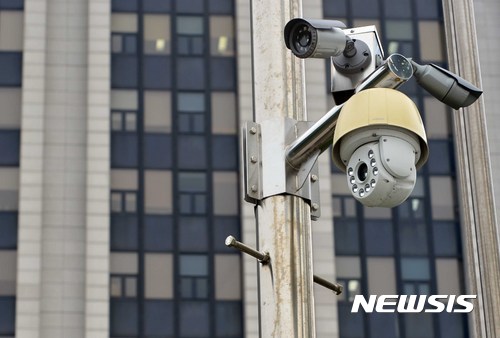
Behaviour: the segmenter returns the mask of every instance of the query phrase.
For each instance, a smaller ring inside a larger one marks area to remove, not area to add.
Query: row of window
[[[174,291],[180,299],[208,299],[212,297],[216,300],[241,300],[241,296],[240,255],[234,253],[228,254],[215,254],[211,263],[207,253],[174,255],[170,253],[147,253],[143,254],[144,264],[144,275],[139,277],[139,259],[140,255],[136,252],[112,252],[110,259],[110,297],[115,298],[137,298],[140,293],[137,278],[143,278],[144,299],[174,299]],[[176,260],[177,280],[174,276],[174,259]],[[213,273],[209,272],[213,267]],[[213,288],[209,287],[213,282]]]
[[[139,326],[142,325],[144,334],[148,337],[173,337],[177,331],[179,337],[198,337],[202,338],[217,337],[240,337],[242,324],[242,302],[224,301],[215,302],[215,311],[211,311],[210,303],[205,301],[185,301],[179,302],[176,307],[175,302],[162,300],[145,300],[141,310],[139,307],[139,302],[132,299],[111,299],[111,308],[110,329],[113,335],[119,337],[137,337],[140,331]]]
[[[168,169],[172,168],[174,155],[172,154],[174,150],[177,167],[180,169],[203,170],[208,168],[209,166],[215,170],[236,170],[238,165],[238,142],[236,136],[213,136],[208,144],[206,136],[182,135],[177,137],[175,150],[173,149],[171,136],[167,134],[146,134],[142,139],[143,145],[142,154],[144,167],[148,169]],[[134,133],[125,133],[113,132],[111,138],[111,166],[115,168],[133,168],[138,166],[139,160],[139,137]],[[11,158],[5,159],[4,163],[9,164],[18,164],[18,155]]]
[[[361,0],[323,0],[323,8],[324,16],[329,17],[339,17],[354,16],[357,18],[376,18],[382,15],[387,19],[396,18],[405,18],[409,19],[415,17],[419,19],[439,19],[442,15],[441,2],[434,0],[377,0],[368,2]]]
[[[220,216],[234,216],[238,214],[238,178],[236,172],[226,172],[214,171],[211,176],[213,186],[209,186],[208,175],[204,172],[179,172],[176,176],[178,198],[175,202],[180,215],[208,214],[208,208],[212,207],[213,214]],[[174,201],[173,197],[172,172],[160,170],[144,170],[144,212],[149,215],[167,215],[172,214]],[[111,213],[134,214],[137,210],[137,203],[138,175],[137,170],[125,170],[113,169],[111,173]],[[208,205],[209,192],[212,196],[212,206]]]
[[[212,56],[234,56],[235,46],[233,28],[233,16],[210,16],[208,20],[208,27],[205,27],[205,19],[201,16],[175,16],[176,41],[176,55],[203,55],[208,47]],[[171,20],[169,15],[146,15],[142,15],[143,25],[142,53],[146,55],[168,55],[172,53]],[[113,33],[111,39],[111,49],[113,54],[136,54],[138,50],[138,16],[134,14],[115,14],[112,17],[111,29]],[[209,28],[209,38],[205,38],[205,30]]]
[[[240,222],[238,217],[218,216],[214,217],[210,227],[207,217],[187,216],[179,217],[178,222],[179,226],[174,229],[172,216],[151,215],[147,215],[143,217],[142,232],[142,247],[145,252],[173,252],[176,247],[179,252],[207,252],[210,248],[215,252],[232,252],[224,244],[225,238],[230,234],[238,236],[240,232]],[[138,250],[141,241],[139,235],[139,221],[137,215],[120,215],[112,214],[111,219],[111,250],[124,251],[133,251]],[[14,239],[15,233],[9,235]]]
[[[112,0],[112,12],[136,12],[140,10],[146,13],[169,13],[175,10],[176,13],[189,14],[204,14],[207,10],[209,14],[234,14],[234,0],[152,0]]]
[[[172,88],[172,80],[175,76],[177,88],[181,90],[204,90],[209,86],[212,90],[229,91],[234,89],[236,84],[235,63],[234,58],[212,58],[208,63],[204,58],[196,57],[180,57],[175,59],[175,68],[173,67],[171,58],[168,56],[144,56],[141,67],[138,63],[138,57],[133,55],[112,55],[112,64],[111,81],[113,88],[133,89],[138,87],[140,79],[141,84],[145,89],[158,90],[167,90]],[[139,78],[139,69],[141,70],[142,78]],[[0,85],[4,83],[0,77]],[[9,85],[14,85],[17,83],[6,83]]]
[[[111,97],[111,130],[115,132],[122,131],[133,132],[138,130],[138,123],[141,122],[145,133],[172,133],[172,116],[174,111],[177,120],[176,133],[203,133],[207,131],[208,121],[211,121],[209,130],[214,134],[229,134],[233,135],[237,134],[236,107],[236,98],[234,92],[222,92],[212,91],[209,96],[203,92],[177,92],[174,96],[170,91],[148,90],[143,91],[144,108],[143,113],[143,121],[139,121],[138,112],[138,92],[134,90],[112,90]],[[0,117],[0,126],[2,119]],[[0,96],[2,92],[0,88]]]

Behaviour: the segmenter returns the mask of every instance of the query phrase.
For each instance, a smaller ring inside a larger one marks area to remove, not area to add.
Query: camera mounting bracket
[[[262,200],[271,196],[285,194],[294,195],[305,199],[311,207],[311,219],[316,220],[320,215],[319,190],[319,180],[317,160],[320,154],[319,150],[312,153],[307,160],[302,162],[298,168],[293,167],[287,163],[285,154],[288,146],[312,126],[313,122],[299,121],[287,118],[265,120],[259,124],[254,122],[247,122],[243,128],[242,137],[243,153],[244,181],[245,201],[256,204]]]

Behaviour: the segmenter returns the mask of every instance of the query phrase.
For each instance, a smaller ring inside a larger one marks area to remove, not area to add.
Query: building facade
[[[224,238],[231,234],[250,245],[255,245],[255,224],[252,206],[241,201],[238,127],[252,118],[250,0],[0,0],[0,227],[0,337],[156,337],[258,337],[257,262],[225,247]],[[364,208],[350,197],[343,174],[334,169],[327,154],[320,158],[322,219],[313,223],[314,273],[328,279],[344,284],[345,293],[338,297],[320,287],[315,287],[317,337],[468,337],[467,317],[455,314],[382,316],[349,313],[354,294],[464,294],[457,187],[450,111],[412,82],[401,88],[419,107],[427,129],[431,154],[428,164],[420,171],[416,188],[408,201],[393,210]],[[311,0],[303,3],[305,17],[340,19],[350,26],[376,25],[387,55],[398,52],[424,63],[432,62],[447,67],[440,0]],[[478,15],[487,19],[478,28],[485,88],[487,109],[495,104],[496,95],[487,95],[498,85],[494,50],[497,4],[493,1],[474,1]],[[309,120],[317,120],[333,104],[328,92],[329,65],[321,60],[307,60],[306,79]],[[499,119],[490,112],[489,123],[494,168],[497,155],[495,136]]]

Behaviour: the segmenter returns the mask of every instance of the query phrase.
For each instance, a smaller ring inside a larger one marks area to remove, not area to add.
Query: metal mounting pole
[[[260,337],[312,338],[316,337],[313,295],[311,224],[310,206],[300,197],[284,194],[265,198],[256,205],[257,227],[259,251],[269,253],[270,263],[263,265],[259,263],[259,297]],[[300,121],[306,120],[305,107],[305,96],[303,62],[293,57],[289,51],[284,48],[283,37],[283,28],[291,18],[301,16],[302,0],[253,0],[251,5],[252,17],[253,88],[254,102],[254,120],[259,123],[266,120],[287,117]]]
[[[477,295],[477,304],[470,317],[471,337],[484,338],[500,337],[500,230],[496,221],[494,199],[491,184],[492,178],[490,166],[483,99],[479,98],[478,103],[454,112],[453,116],[457,159],[457,168],[461,192],[460,197],[462,228],[463,235],[467,292]],[[449,60],[451,69],[476,84],[481,83],[473,4],[471,0],[445,0],[443,3]]]

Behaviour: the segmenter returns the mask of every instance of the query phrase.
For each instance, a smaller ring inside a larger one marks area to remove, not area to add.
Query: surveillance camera
[[[423,66],[412,60],[412,65],[414,69],[414,75],[420,85],[432,95],[447,105],[455,109],[468,106],[476,101],[482,95],[482,90],[476,87],[467,81],[455,74],[445,69],[433,64]]]
[[[406,95],[393,89],[379,88],[375,88],[362,91],[354,95],[344,104],[337,122],[333,143],[333,160],[336,166],[347,173],[347,184],[352,195],[363,204],[370,207],[394,207],[405,201],[411,193],[416,183],[416,171],[426,162],[428,155],[428,147],[424,127],[418,111],[415,105]]]
[[[284,31],[284,38],[286,47],[292,51],[294,55],[300,58],[326,58],[340,55],[344,52],[348,39],[341,28],[346,28],[345,24],[340,21],[332,20],[308,20],[300,18],[296,18],[289,21],[286,25]]]

